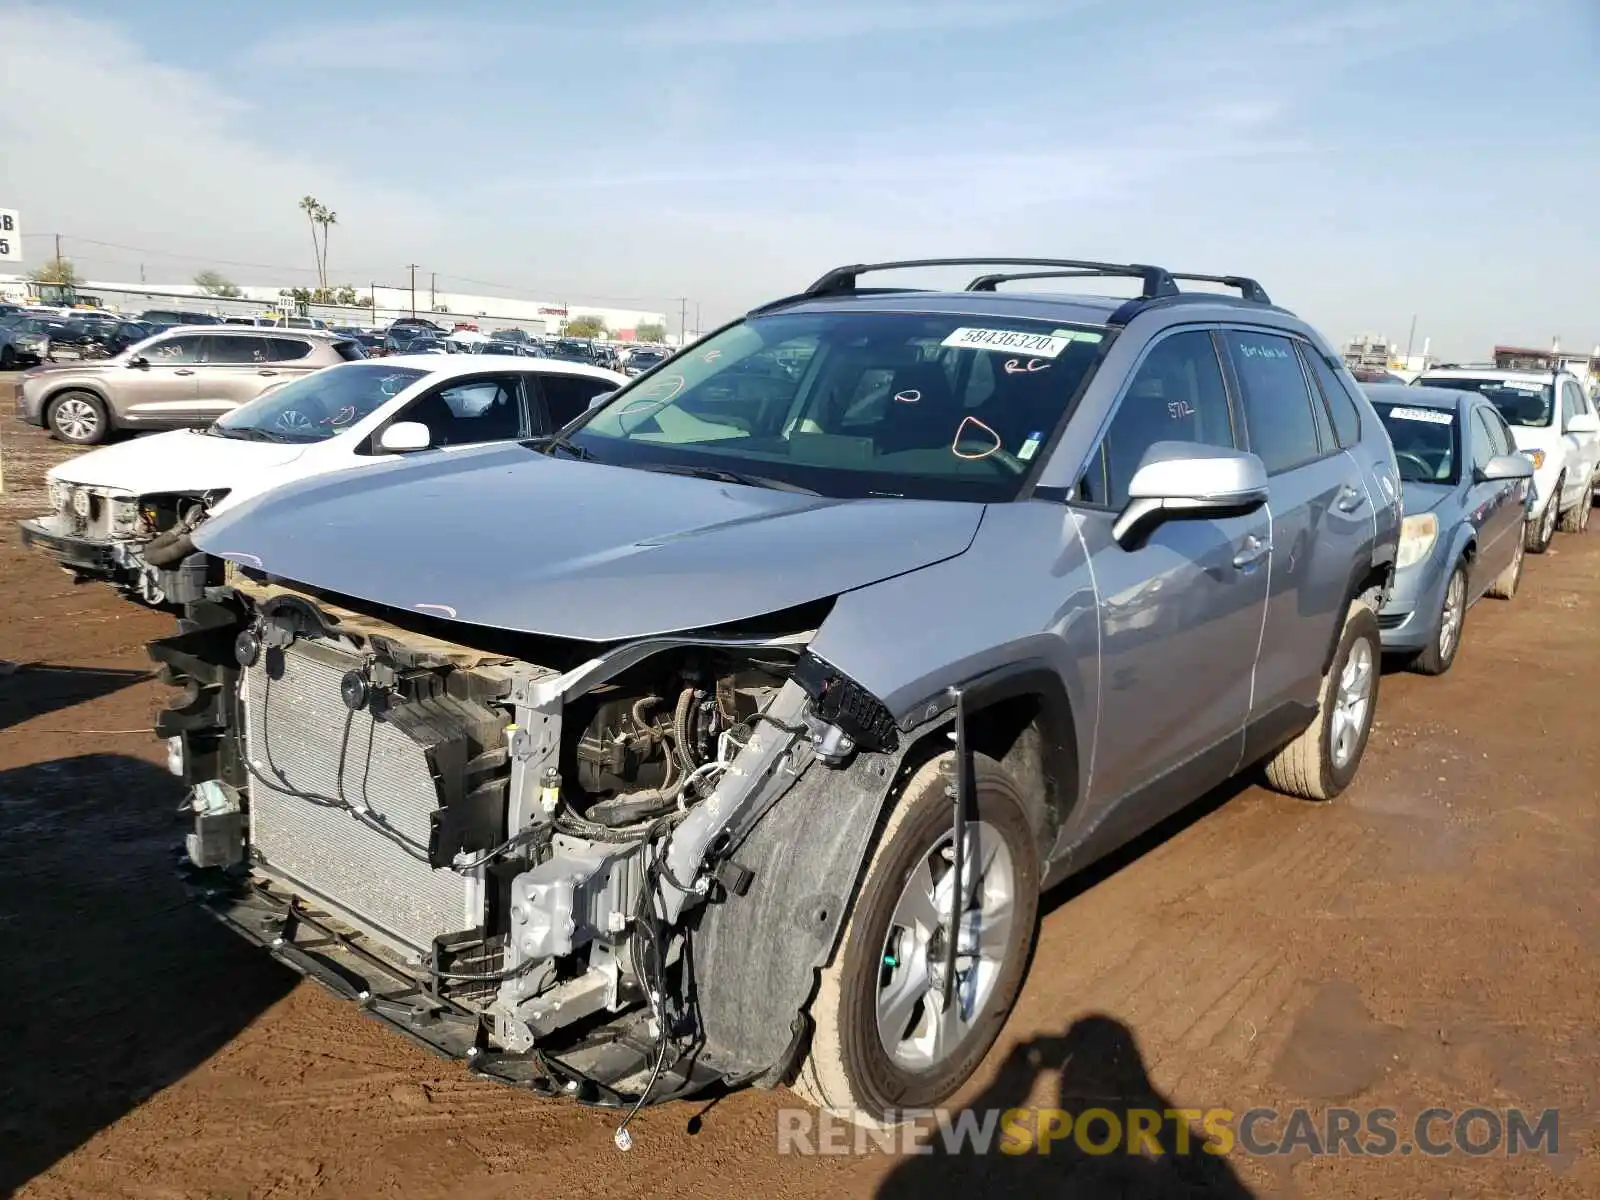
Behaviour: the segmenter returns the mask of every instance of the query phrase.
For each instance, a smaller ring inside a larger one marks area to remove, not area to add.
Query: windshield
[[[1402,481],[1453,484],[1459,481],[1459,432],[1455,413],[1446,409],[1380,404],[1374,406],[1393,444]]]
[[[652,353],[633,353],[628,360],[629,365],[644,367],[653,366],[664,360],[664,355]]]
[[[1478,392],[1493,403],[1509,425],[1537,428],[1548,427],[1553,423],[1553,385],[1535,381],[1509,380],[1497,378],[1428,378],[1421,381],[1427,386]]]
[[[841,498],[883,496],[984,501],[1011,500],[1095,363],[1107,334],[1102,330],[1017,318],[899,313],[829,313],[761,316],[726,330],[618,393],[565,441],[598,461],[650,469],[736,473]]]
[[[319,442],[338,435],[425,375],[424,370],[386,365],[379,360],[347,363],[323,369],[233,410],[216,422],[212,429],[216,435],[295,443]]]

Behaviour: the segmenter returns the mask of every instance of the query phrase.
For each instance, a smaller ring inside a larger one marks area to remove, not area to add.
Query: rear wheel
[[[1520,538],[1516,545],[1512,561],[1500,574],[1487,591],[1488,595],[1498,599],[1509,600],[1514,597],[1520,584],[1525,560],[1524,547]]]
[[[1467,605],[1467,572],[1465,563],[1458,563],[1449,578],[1445,587],[1432,644],[1410,661],[1411,669],[1426,675],[1437,676],[1449,670],[1459,649]]]
[[[1265,771],[1268,784],[1280,792],[1310,800],[1332,800],[1352,782],[1368,741],[1378,699],[1381,644],[1378,621],[1370,605],[1357,600],[1349,607],[1340,640],[1322,683],[1316,717],[1308,728],[1267,762]]]
[[[1547,504],[1537,519],[1526,526],[1526,547],[1529,552],[1541,554],[1547,550],[1553,538],[1559,515],[1559,502],[1565,479],[1558,479]]]
[[[7,345],[0,348],[0,370],[12,370],[16,365],[16,356],[13,346]]]
[[[938,762],[952,762],[948,755],[923,767],[907,785],[876,848],[833,962],[823,972],[811,1013],[815,1029],[794,1089],[820,1107],[875,1123],[891,1120],[897,1110],[933,1107],[948,1099],[974,1071],[997,1036],[1019,993],[1034,935],[1040,871],[1035,835],[1016,784],[996,763],[979,758],[976,773],[976,811],[968,817],[964,846],[965,906],[959,923],[955,975],[945,1001],[948,922],[955,886],[952,804]]]
[[[98,397],[87,391],[75,390],[64,392],[52,400],[46,408],[46,422],[53,436],[68,443],[80,445],[93,445],[104,441],[110,431],[106,409]]]

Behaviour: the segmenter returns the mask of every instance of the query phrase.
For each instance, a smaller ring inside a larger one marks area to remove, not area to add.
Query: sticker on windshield
[[[942,341],[941,346],[949,348],[961,348],[1026,354],[1035,357],[1055,359],[1073,340],[1064,336],[1037,334],[1009,330],[962,327],[956,329]]]
[[[1052,331],[1053,336],[1062,337],[1070,341],[1078,341],[1092,344],[1102,342],[1104,334],[1086,330],[1057,329]]]
[[[1444,411],[1402,407],[1395,407],[1390,409],[1388,415],[1393,419],[1421,422],[1433,424],[1448,425],[1453,422],[1453,414]]]
[[[1031,460],[1037,452],[1043,440],[1042,432],[1036,431],[1030,433],[1025,441],[1017,452],[1017,459],[1026,462]]]

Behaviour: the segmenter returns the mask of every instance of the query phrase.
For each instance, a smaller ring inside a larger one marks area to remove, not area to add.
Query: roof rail
[[[1097,265],[1096,269],[1072,270],[1048,270],[1044,271],[988,274],[976,277],[967,286],[966,291],[994,291],[999,283],[1022,280],[1052,278],[1099,277],[1126,274],[1125,269],[1105,270]],[[1243,299],[1249,302],[1270,305],[1270,297],[1256,280],[1241,276],[1219,276],[1190,273],[1164,272],[1169,279],[1217,283],[1239,290]],[[1136,271],[1160,269],[1134,267]],[[1139,299],[1155,298],[1146,295]]]
[[[1272,302],[1262,286],[1253,278],[1235,275],[1221,276],[1191,273],[1173,273],[1173,279],[1214,283],[1239,290],[1243,299],[1252,303],[1270,305]]]
[[[1079,260],[998,257],[994,258],[959,258],[912,260],[841,266],[827,272],[801,294],[805,298],[855,293],[858,276],[869,272],[949,266],[1019,266],[1066,269],[1076,274],[1093,276],[1140,278],[1143,284],[1141,299],[1154,299],[1178,295],[1179,290],[1170,273],[1161,267],[1141,264],[1118,264]],[[994,290],[990,288],[974,288],[970,284],[968,290]]]

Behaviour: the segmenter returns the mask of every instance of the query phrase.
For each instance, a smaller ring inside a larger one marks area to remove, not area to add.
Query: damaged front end
[[[708,960],[730,975],[752,962],[738,940],[763,941],[748,918],[717,931],[712,912],[747,892],[753,875],[803,853],[770,821],[766,849],[747,839],[765,814],[808,773],[844,777],[846,764],[870,760],[872,788],[887,791],[898,730],[880,703],[806,651],[831,602],[812,604],[738,627],[602,644],[497,631],[366,604],[232,569],[228,586],[189,606],[183,632],[150,644],[169,682],[184,689],[156,723],[192,799],[186,870],[212,911],[286,961],[428,1047],[502,1080],[603,1105],[636,1105],[756,1076],[781,1055],[737,1029],[720,1039],[707,1023],[750,1021],[727,989],[710,998],[696,974]],[[820,916],[794,966],[796,1002],[773,1008],[785,1041],[819,947],[830,943],[846,904],[797,897],[791,925]],[[871,814],[816,831],[816,842],[869,836]],[[864,807],[842,792],[833,802],[852,813]],[[830,820],[822,793],[812,818]]]
[[[49,481],[51,513],[18,522],[22,543],[48,555],[78,580],[108,580],[131,599],[151,607],[177,609],[202,599],[207,588],[221,582],[222,565],[195,548],[191,535],[226,491],[138,496],[110,488],[74,484],[63,480]]]

